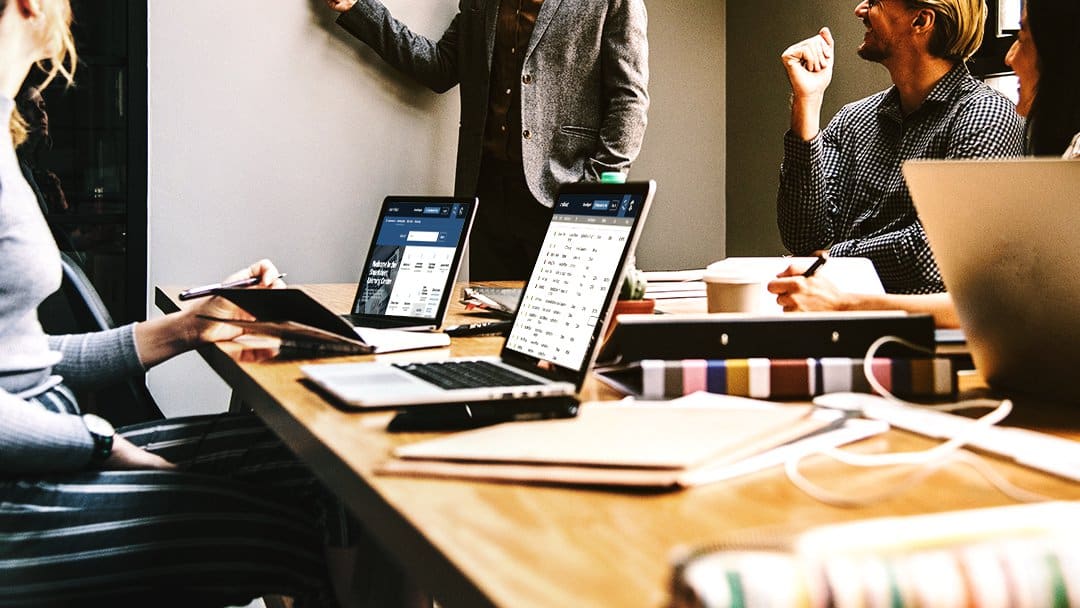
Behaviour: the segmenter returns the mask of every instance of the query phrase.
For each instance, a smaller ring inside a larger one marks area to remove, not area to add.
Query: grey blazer
[[[626,169],[639,153],[646,126],[648,69],[647,16],[644,0],[544,0],[526,53],[522,75],[522,144],[524,172],[532,194],[550,208],[560,184],[599,179],[601,172]],[[358,0],[354,7],[338,16],[338,24],[373,49],[387,62],[440,94],[460,84],[461,110],[455,186],[457,195],[474,196],[477,188],[489,94],[490,71],[499,0],[459,0],[459,12],[437,42],[414,33],[392,16],[379,0]]]

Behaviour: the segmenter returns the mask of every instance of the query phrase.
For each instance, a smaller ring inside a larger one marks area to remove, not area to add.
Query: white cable
[[[896,342],[918,351],[933,352],[898,337],[886,336],[875,341],[869,348],[863,362],[864,373],[870,386],[885,399],[902,406],[947,411],[963,409],[992,409],[988,414],[976,419],[961,432],[938,445],[926,450],[885,454],[861,454],[844,451],[834,447],[815,452],[850,466],[868,468],[901,466],[916,467],[901,483],[892,484],[886,491],[855,497],[833,492],[809,480],[798,468],[802,460],[811,454],[797,455],[785,462],[785,474],[794,485],[816,500],[839,507],[853,507],[869,505],[903,493],[951,462],[956,461],[970,466],[988,482],[1008,497],[1021,502],[1049,500],[1046,496],[1017,487],[1002,476],[984,459],[962,448],[976,436],[1004,419],[1012,411],[1012,402],[1008,399],[997,402],[986,399],[967,400],[962,402],[935,406],[912,403],[896,397],[877,380],[873,373],[872,363],[875,354],[885,343]]]

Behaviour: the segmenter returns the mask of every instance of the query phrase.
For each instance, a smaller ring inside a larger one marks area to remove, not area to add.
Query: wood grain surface
[[[868,508],[842,509],[824,505],[796,489],[777,468],[735,480],[672,493],[651,494],[461,481],[381,477],[372,472],[396,446],[436,436],[431,433],[388,433],[385,429],[391,413],[346,411],[302,383],[301,360],[257,360],[251,348],[231,343],[203,347],[199,352],[249,406],[259,414],[348,506],[423,587],[431,591],[443,606],[666,606],[672,559],[679,550],[736,536],[792,534],[816,525],[878,516],[923,513],[1012,503],[966,466],[949,465],[898,497]],[[816,457],[803,468],[808,476],[833,490],[853,493],[877,491],[898,481],[901,471],[857,470]],[[1020,486],[1060,499],[1080,499],[1080,485],[988,457],[998,471]],[[380,356],[392,360],[498,353],[502,337],[455,338],[450,348]],[[905,432],[891,431],[850,448],[865,453],[923,449],[935,443]],[[304,285],[305,290],[335,311],[346,312],[351,303],[354,285]],[[591,378],[583,388],[582,400],[609,400],[618,396]],[[176,310],[178,288],[158,288],[155,303],[166,312]],[[452,309],[448,323],[480,321],[457,306]],[[1074,428],[1058,431],[1073,438],[1080,437]],[[334,360],[366,360],[372,357],[353,357]]]

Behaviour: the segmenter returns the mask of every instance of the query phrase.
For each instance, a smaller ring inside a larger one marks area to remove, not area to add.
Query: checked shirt
[[[789,131],[786,135],[777,206],[778,224],[784,245],[795,255],[804,255],[827,248],[831,255],[871,258],[888,293],[911,294],[944,292],[945,288],[900,170],[904,161],[911,159],[948,159],[1021,156],[1023,151],[1023,124],[1012,103],[971,76],[966,66],[960,63],[937,83],[919,109],[903,117],[898,93],[895,87],[843,107],[818,136],[808,143]]]

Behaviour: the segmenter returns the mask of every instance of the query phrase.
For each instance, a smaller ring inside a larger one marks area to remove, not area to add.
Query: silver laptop
[[[476,198],[416,196],[389,196],[383,202],[350,313],[342,316],[355,327],[388,328],[415,330],[437,329],[442,323],[452,296],[458,272],[477,207]]]
[[[558,195],[537,262],[523,291],[518,310],[500,357],[453,358],[427,363],[392,364],[380,362],[308,365],[300,367],[309,380],[347,404],[359,407],[398,407],[406,405],[573,395],[579,391],[595,358],[597,347],[620,288],[626,262],[634,249],[655,190],[655,182],[620,184],[577,184],[564,187]]]
[[[1080,402],[1080,383],[1075,382],[1080,363],[1080,198],[1080,162],[1044,159],[1001,161],[911,161],[902,168],[913,199],[948,290],[953,297],[976,367],[990,385],[1009,394],[1029,395],[1040,400]]]

